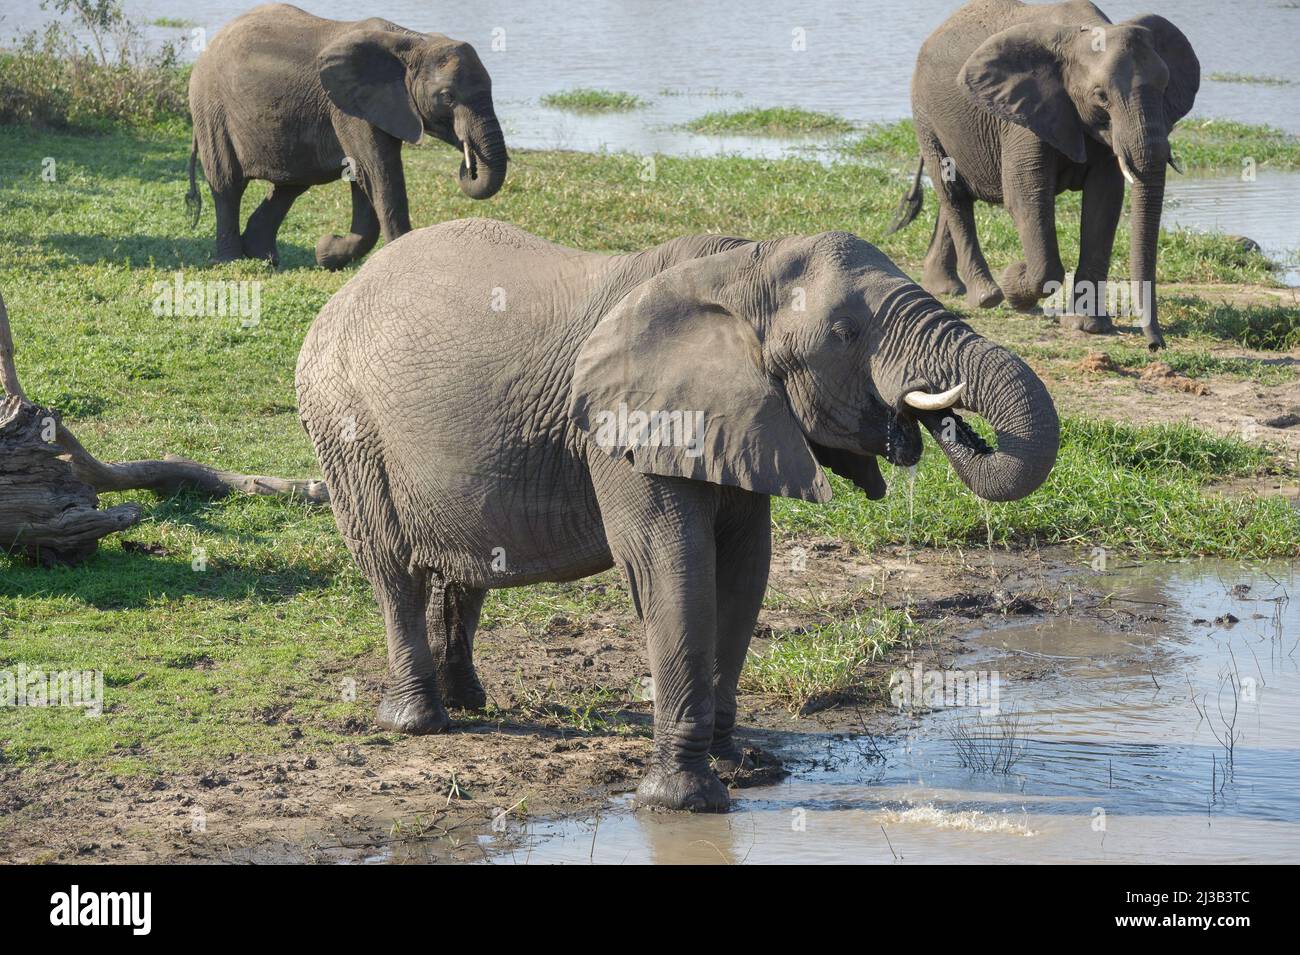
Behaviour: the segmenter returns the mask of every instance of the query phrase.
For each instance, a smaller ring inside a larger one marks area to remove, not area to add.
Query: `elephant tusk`
[[[1123,155],[1119,153],[1116,153],[1120,169],[1126,181],[1131,185],[1136,185],[1136,181]]]
[[[463,140],[462,143],[464,154],[464,160],[467,171],[472,169],[470,149],[468,142],[468,140]]]
[[[1183,170],[1182,169],[1172,155],[1168,159],[1169,166],[1173,168],[1177,173],[1182,174]]]
[[[955,405],[963,394],[965,386],[963,382],[944,392],[933,394],[917,390],[906,393],[903,400],[908,407],[923,411],[935,411],[947,409]]]

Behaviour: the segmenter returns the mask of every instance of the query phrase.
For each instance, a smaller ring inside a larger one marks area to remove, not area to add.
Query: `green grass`
[[[1293,85],[1296,81],[1283,77],[1270,75],[1248,74],[1229,72],[1214,72],[1207,75],[1207,79],[1213,81],[1240,84],[1284,86]]]
[[[1179,123],[1171,139],[1172,152],[1185,171],[1222,169],[1242,172],[1245,161],[1253,160],[1257,168],[1300,169],[1300,137],[1275,128],[1219,119],[1200,119],[1190,118]]]
[[[915,639],[915,625],[904,611],[882,610],[871,616],[856,615],[846,620],[833,621],[805,629],[778,633],[765,649],[750,650],[741,679],[741,691],[773,695],[792,712],[799,712],[813,704],[835,702],[837,698],[859,694],[867,681],[866,667]]]
[[[199,230],[190,232],[183,207],[189,130],[165,125],[144,132],[89,135],[0,126],[0,278],[17,340],[19,373],[33,399],[60,407],[85,445],[106,460],[178,454],[249,472],[308,475],[318,470],[295,410],[293,371],[299,344],[316,311],[352,272],[328,273],[314,266],[315,240],[349,222],[346,184],[313,188],[295,205],[281,233],[281,271],[250,262],[208,267],[214,224],[207,195]],[[106,673],[109,711],[98,721],[64,710],[0,711],[0,760],[82,762],[130,774],[348,740],[355,721],[368,726],[384,664],[383,629],[368,587],[351,562],[327,512],[277,500],[238,497],[216,502],[133,493],[104,495],[104,504],[139,500],[147,519],[76,569],[46,570],[0,556],[0,668],[100,669]],[[503,192],[485,205],[465,199],[455,185],[456,151],[433,146],[405,151],[406,176],[415,223],[489,214],[566,245],[609,251],[639,250],[681,234],[720,231],[759,238],[837,228],[879,237],[904,186],[897,174],[861,163],[659,157],[654,180],[645,182],[639,156],[516,151]],[[1295,556],[1300,535],[1297,514],[1278,502],[1220,498],[1206,484],[1265,465],[1266,453],[1183,429],[1140,429],[1070,420],[1057,469],[1044,490],[1019,503],[981,507],[932,448],[918,470],[912,543],[968,547],[986,540],[985,514],[995,542],[1029,539],[1121,547],[1140,555]],[[908,540],[905,482],[895,473],[890,497],[871,503],[836,479],[837,499],[827,506],[778,501],[776,519],[783,529],[833,534],[867,547]],[[539,628],[558,616],[581,622],[593,612],[628,606],[620,585],[611,575],[579,583],[493,593],[483,615],[488,626]],[[242,330],[237,319],[173,319],[153,315],[154,282],[169,282],[177,269],[189,278],[261,280],[261,325]],[[1164,236],[1163,277],[1259,281],[1268,273],[1230,243],[1178,234]],[[996,268],[1019,254],[1018,239],[1001,209],[980,211],[985,248]],[[920,226],[880,241],[894,260],[915,271],[930,234]],[[1062,202],[1063,252],[1071,257],[1078,211]],[[602,704],[575,709],[574,725],[598,726]],[[161,557],[126,551],[123,540],[164,547]],[[56,162],[56,182],[40,178],[45,156]],[[265,192],[257,185],[245,196],[245,217]],[[207,554],[206,570],[190,569],[197,549]],[[342,692],[348,679],[360,687],[355,701]]]
[[[854,127],[850,122],[834,115],[801,109],[780,107],[776,108],[758,108],[736,111],[715,111],[689,121],[682,126],[693,132],[711,135],[750,135],[784,137],[793,136],[840,134],[851,132]]]
[[[1026,344],[1017,346],[1016,351],[1026,358],[1078,362],[1090,353],[1100,351],[1108,355],[1117,367],[1131,371],[1140,371],[1153,363],[1164,363],[1176,373],[1195,380],[1221,375],[1271,386],[1283,384],[1296,380],[1297,368],[1288,364],[1278,364],[1254,358],[1216,355],[1203,351],[1185,351],[1168,349],[1154,355],[1144,346],[1103,342],[1096,345]],[[1166,332],[1172,336],[1166,325]]]
[[[175,17],[161,16],[150,21],[150,25],[162,28],[181,29],[197,26],[196,22],[188,19]]]
[[[541,99],[541,105],[551,108],[583,113],[626,112],[646,106],[646,100],[629,93],[587,88],[579,88],[545,95]]]
[[[1102,546],[1149,558],[1300,556],[1300,513],[1281,498],[1228,498],[1209,490],[1212,482],[1267,470],[1273,457],[1267,449],[1228,437],[1215,437],[1185,425],[1133,426],[1105,420],[1063,419],[1061,448],[1053,472],[1040,490],[1019,502],[985,503],[967,493],[930,439],[914,481],[914,520],[910,532],[907,478],[899,469],[887,469],[890,492],[882,501],[869,501],[836,476],[834,500],[825,506],[781,499],[774,508],[775,524],[788,533],[807,532],[846,539],[865,549],[908,541],[914,546],[977,547],[1031,542],[1071,544],[1087,548]]]
[[[1300,309],[1294,306],[1272,305],[1235,306],[1227,304],[1201,301],[1202,307],[1175,311],[1166,320],[1168,329],[1173,333],[1231,342],[1245,348],[1270,351],[1289,351],[1300,347]]]

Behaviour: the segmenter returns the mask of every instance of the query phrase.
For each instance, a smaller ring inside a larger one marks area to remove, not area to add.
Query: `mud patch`
[[[651,755],[652,705],[642,697],[648,669],[639,625],[626,598],[584,621],[553,619],[538,630],[500,628],[480,634],[479,670],[491,702],[487,714],[455,713],[447,735],[412,738],[381,732],[360,720],[338,728],[353,739],[324,747],[296,725],[278,759],[234,757],[213,765],[155,769],[151,775],[115,778],[109,770],[42,764],[0,765],[0,853],[6,861],[184,862],[189,861],[482,861],[484,839],[541,816],[592,813],[635,788]],[[806,537],[776,540],[769,605],[760,616],[755,645],[815,615],[844,618],[878,607],[909,607],[914,619],[925,621],[926,640],[870,667],[861,692],[805,717],[792,716],[778,700],[747,694],[740,699],[739,732],[752,760],[727,780],[738,791],[777,782],[788,771],[779,751],[789,736],[853,737],[870,754],[874,737],[899,725],[883,690],[890,670],[914,665],[945,666],[962,652],[961,634],[984,622],[1082,611],[1101,602],[1071,551],[995,552],[975,567],[959,554],[885,550],[867,557],[839,542]],[[383,662],[376,659],[370,677],[359,681],[358,694],[378,697]],[[1025,659],[1023,673],[1046,669],[1042,660]],[[616,577],[589,585],[622,588]],[[791,569],[796,551],[806,556],[797,573]],[[285,712],[267,712],[267,720],[291,719]]]

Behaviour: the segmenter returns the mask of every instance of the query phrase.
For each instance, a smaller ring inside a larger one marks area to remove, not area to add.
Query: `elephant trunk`
[[[1132,187],[1130,234],[1130,270],[1133,298],[1140,307],[1140,318],[1149,349],[1153,351],[1165,345],[1157,319],[1155,282],[1156,278],[1157,247],[1165,184],[1164,160],[1155,171],[1142,173]]]
[[[508,157],[501,129],[490,102],[462,104],[456,108],[454,124],[456,135],[461,139],[464,156],[459,171],[459,185],[463,194],[474,199],[485,199],[494,195],[501,187],[506,177]]]
[[[931,411],[920,414],[920,420],[931,430],[962,482],[976,495],[990,501],[1007,501],[1024,497],[1042,485],[1054,465],[1059,445],[1059,420],[1051,397],[1043,383],[1019,357],[966,329],[951,353],[951,362],[945,361],[950,375],[965,385],[961,406],[983,417],[996,432],[996,448],[989,448],[949,411]]]
[[[1165,184],[1166,169],[1171,157],[1168,129],[1163,118],[1163,105],[1149,97],[1133,101],[1130,109],[1118,111],[1112,136],[1114,151],[1122,173],[1131,190],[1130,251],[1130,304],[1138,316],[1150,349],[1155,350],[1164,345],[1157,318],[1155,290],[1157,247]]]

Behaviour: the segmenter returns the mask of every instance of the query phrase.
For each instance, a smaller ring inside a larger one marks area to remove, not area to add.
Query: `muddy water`
[[[738,792],[732,813],[719,817],[634,812],[623,799],[594,818],[542,821],[482,841],[490,860],[500,863],[779,862],[977,863],[982,862],[1297,862],[1300,850],[1300,567],[1194,564],[1123,569],[1104,582],[1116,597],[1089,616],[1064,617],[971,633],[971,652],[956,663],[966,671],[999,672],[996,714],[989,694],[966,706],[932,709],[895,735],[872,738],[774,734],[762,744],[779,753],[793,773],[781,784]]]

